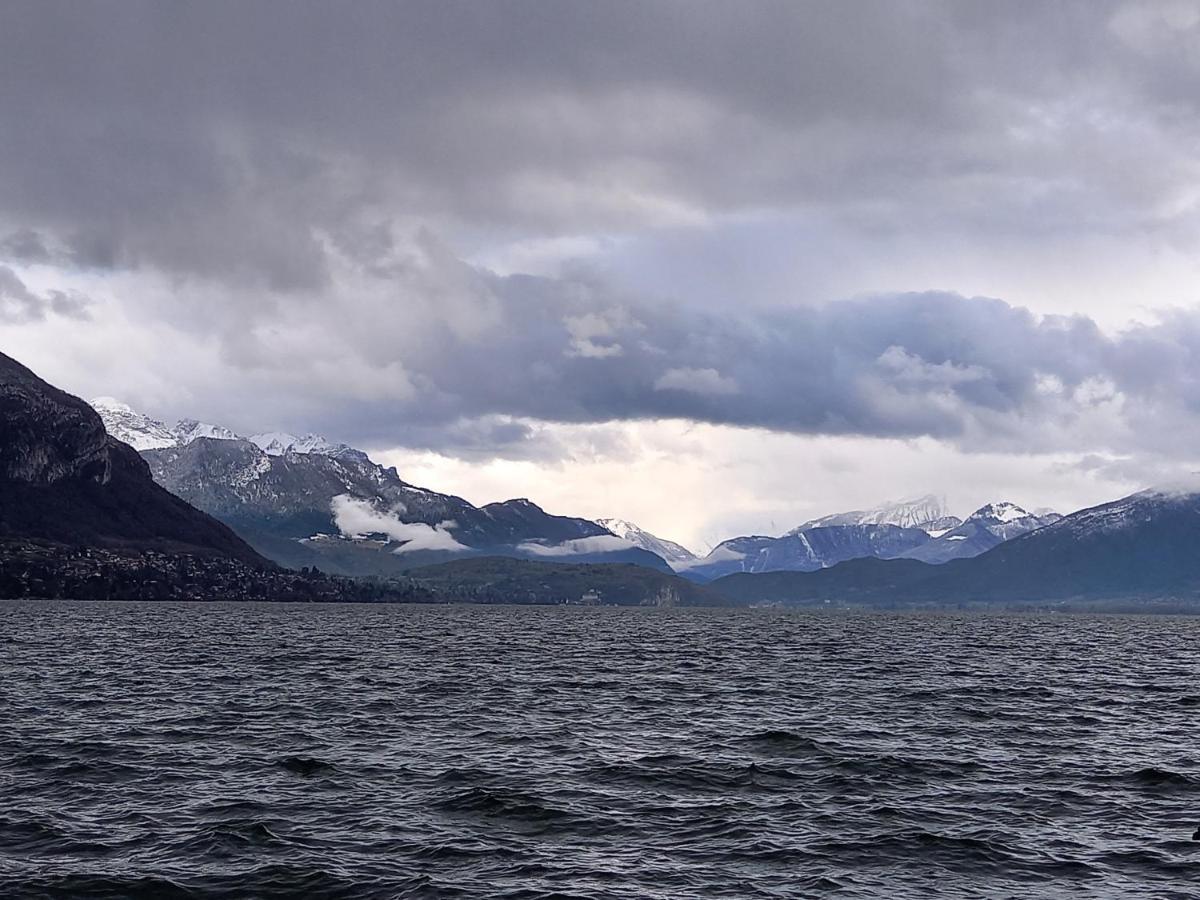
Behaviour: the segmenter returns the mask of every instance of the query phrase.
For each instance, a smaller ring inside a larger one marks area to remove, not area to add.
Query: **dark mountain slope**
[[[145,461],[131,448],[108,436],[98,415],[85,402],[51,386],[11,358],[0,353],[0,540],[25,539],[117,549],[124,547],[220,556],[262,568],[269,564],[223,524],[195,509],[154,482]]]
[[[949,591],[970,600],[1014,600],[1087,597],[1183,596],[1200,593],[1200,493],[1149,490],[1100,506],[1076,512],[1049,525],[1002,544],[975,559],[948,563],[945,574],[928,586],[939,591]]]
[[[831,603],[855,605],[885,606],[909,602],[914,595],[921,593],[919,586],[940,570],[930,564],[908,559],[883,559],[867,557],[845,561],[833,567],[812,572],[780,571],[757,574],[739,573],[726,576],[711,583],[707,586],[732,602],[742,605],[781,603],[803,605]]]

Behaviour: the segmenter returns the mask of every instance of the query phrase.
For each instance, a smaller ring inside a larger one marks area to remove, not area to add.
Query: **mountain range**
[[[476,554],[578,562],[627,562],[677,571],[694,581],[704,582],[739,571],[816,571],[849,559],[910,557],[938,563],[979,553],[1049,521],[1008,504],[990,504],[963,521],[947,513],[945,501],[933,495],[816,518],[780,536],[752,535],[725,540],[704,557],[619,517],[598,520],[550,515],[526,498],[475,506],[462,498],[406,484],[393,468],[381,467],[362,451],[317,435],[264,432],[243,437],[226,427],[186,418],[170,426],[107,396],[91,401],[111,432],[141,451],[159,484],[228,524],[267,557],[289,566],[315,565],[347,575],[393,575],[420,565]]]
[[[1109,503],[1075,512],[1000,544],[976,556],[933,565],[913,559],[856,559],[821,571],[731,575],[713,582],[712,588],[735,603],[896,605],[1093,603],[1097,601],[1121,601],[1135,607],[1150,601],[1182,603],[1191,609],[1200,597],[1200,481],[1190,484],[1149,489]]]
[[[987,504],[963,520],[949,514],[942,499],[932,495],[882,505],[872,509],[829,515],[806,522],[779,537],[751,536],[733,538],[720,543],[709,554],[686,565],[684,573],[695,580],[708,581],[738,572],[811,571],[827,568],[852,559],[869,558],[887,559],[910,558],[937,564],[978,555],[1003,542],[1057,520],[1058,514],[1044,510],[1035,515],[1009,502]]]
[[[475,506],[462,498],[411,485],[402,480],[394,467],[381,466],[357,449],[310,434],[299,437],[274,431],[244,438],[227,428],[185,420],[171,427],[107,397],[92,401],[107,427],[122,440],[139,447],[156,481],[186,501],[228,524],[262,554],[291,568],[310,566],[345,575],[400,575],[422,565],[479,555],[578,562],[624,562],[671,572],[663,558],[614,534],[598,523],[581,518],[551,515],[526,498]]]
[[[462,498],[411,485],[360,450],[318,435],[263,432],[244,437],[226,427],[184,418],[171,427],[110,397],[92,401],[111,433],[142,451],[158,483],[231,526],[263,554],[288,567],[315,566],[338,573],[389,575],[405,572],[416,566],[473,555],[496,555],[566,562],[627,562],[676,572],[703,583],[735,572],[814,571],[856,558],[911,558],[936,563],[977,555],[1006,540],[1049,523],[1055,514],[1032,514],[1010,503],[988,504],[964,520],[950,514],[942,498],[930,495],[812,519],[780,536],[749,535],[726,539],[702,557],[623,518],[588,519],[550,515],[526,498],[477,507]]]
[[[111,433],[140,450],[160,484],[229,525],[266,556],[288,566],[315,565],[347,575],[393,575],[421,565],[479,554],[576,562],[623,562],[676,571],[693,581],[706,582],[736,572],[813,571],[858,558],[912,558],[935,564],[973,556],[1054,520],[1056,514],[1032,514],[1011,503],[988,504],[963,520],[950,514],[942,497],[926,496],[815,518],[779,536],[748,535],[723,541],[704,557],[621,518],[587,519],[550,515],[526,498],[476,506],[459,497],[408,484],[394,469],[380,466],[359,449],[312,434],[264,432],[245,437],[224,426],[183,418],[172,427],[107,396],[91,401]]]
[[[358,450],[313,436],[258,435],[246,440],[223,428],[187,420],[170,428],[111,401],[99,403],[105,417],[0,353],[0,596],[152,599],[469,600],[473,602],[630,603],[638,605],[797,604],[887,606],[1126,604],[1126,608],[1195,609],[1200,593],[1200,481],[1150,489],[1066,516],[991,503],[954,525],[940,500],[925,498],[811,520],[781,536],[732,538],[701,558],[626,521],[551,516],[526,499],[475,507],[459,498],[411,486]],[[256,551],[256,542],[297,566],[304,558],[336,563],[343,570],[388,571],[389,579],[349,579],[306,568],[285,570]],[[695,585],[671,573],[664,559],[690,574],[725,565],[736,568],[705,585]],[[176,495],[192,494],[236,525],[233,529]],[[106,430],[105,418],[143,443],[141,454]],[[634,554],[636,564],[608,564],[622,553]]]
[[[420,599],[429,593],[412,585],[371,585],[284,570],[260,555],[226,525],[195,508],[154,481],[147,463],[133,448],[108,434],[101,417],[85,402],[50,385],[13,359],[0,353],[0,598],[23,597],[90,599],[260,599],[309,600]]]

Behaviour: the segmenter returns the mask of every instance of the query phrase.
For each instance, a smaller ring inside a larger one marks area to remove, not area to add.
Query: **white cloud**
[[[463,551],[468,549],[454,538],[450,532],[454,522],[443,522],[433,526],[423,523],[404,523],[395,512],[383,513],[375,509],[369,502],[346,495],[340,495],[333,498],[331,508],[336,526],[347,537],[360,538],[373,534],[384,534],[395,541],[404,543],[394,552],[403,553],[421,550]]]
[[[518,549],[537,556],[551,557],[606,553],[630,549],[634,545],[623,539],[610,534],[569,540],[556,544],[544,544],[536,542],[525,542],[518,545]]]

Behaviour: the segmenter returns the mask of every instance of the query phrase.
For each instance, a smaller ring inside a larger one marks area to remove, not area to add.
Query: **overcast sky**
[[[921,493],[942,493],[960,515],[992,499],[1071,510],[1200,468],[1200,2],[616,2],[70,2],[7,0],[0,20],[0,347],[75,394],[112,395],[168,420],[191,415],[245,430],[317,431],[362,446],[412,482],[481,501],[526,495],[557,513],[627,518],[700,549],[736,533],[781,531],[815,515]]]

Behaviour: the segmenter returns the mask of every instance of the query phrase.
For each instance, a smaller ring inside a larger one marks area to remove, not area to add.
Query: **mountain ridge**
[[[767,578],[752,573],[714,581],[712,587],[732,600],[745,603],[780,602],[839,603],[848,598],[860,605],[976,603],[983,604],[1067,603],[1071,601],[1177,599],[1200,603],[1200,489],[1183,492],[1152,488],[1076,512],[1002,543],[979,555],[935,565],[911,559],[849,561],[818,573],[778,572]]]
[[[697,554],[678,543],[658,536],[625,519],[615,518],[599,518],[594,521],[618,537],[628,541],[634,545],[659,555],[674,569],[685,568],[697,559]]]

